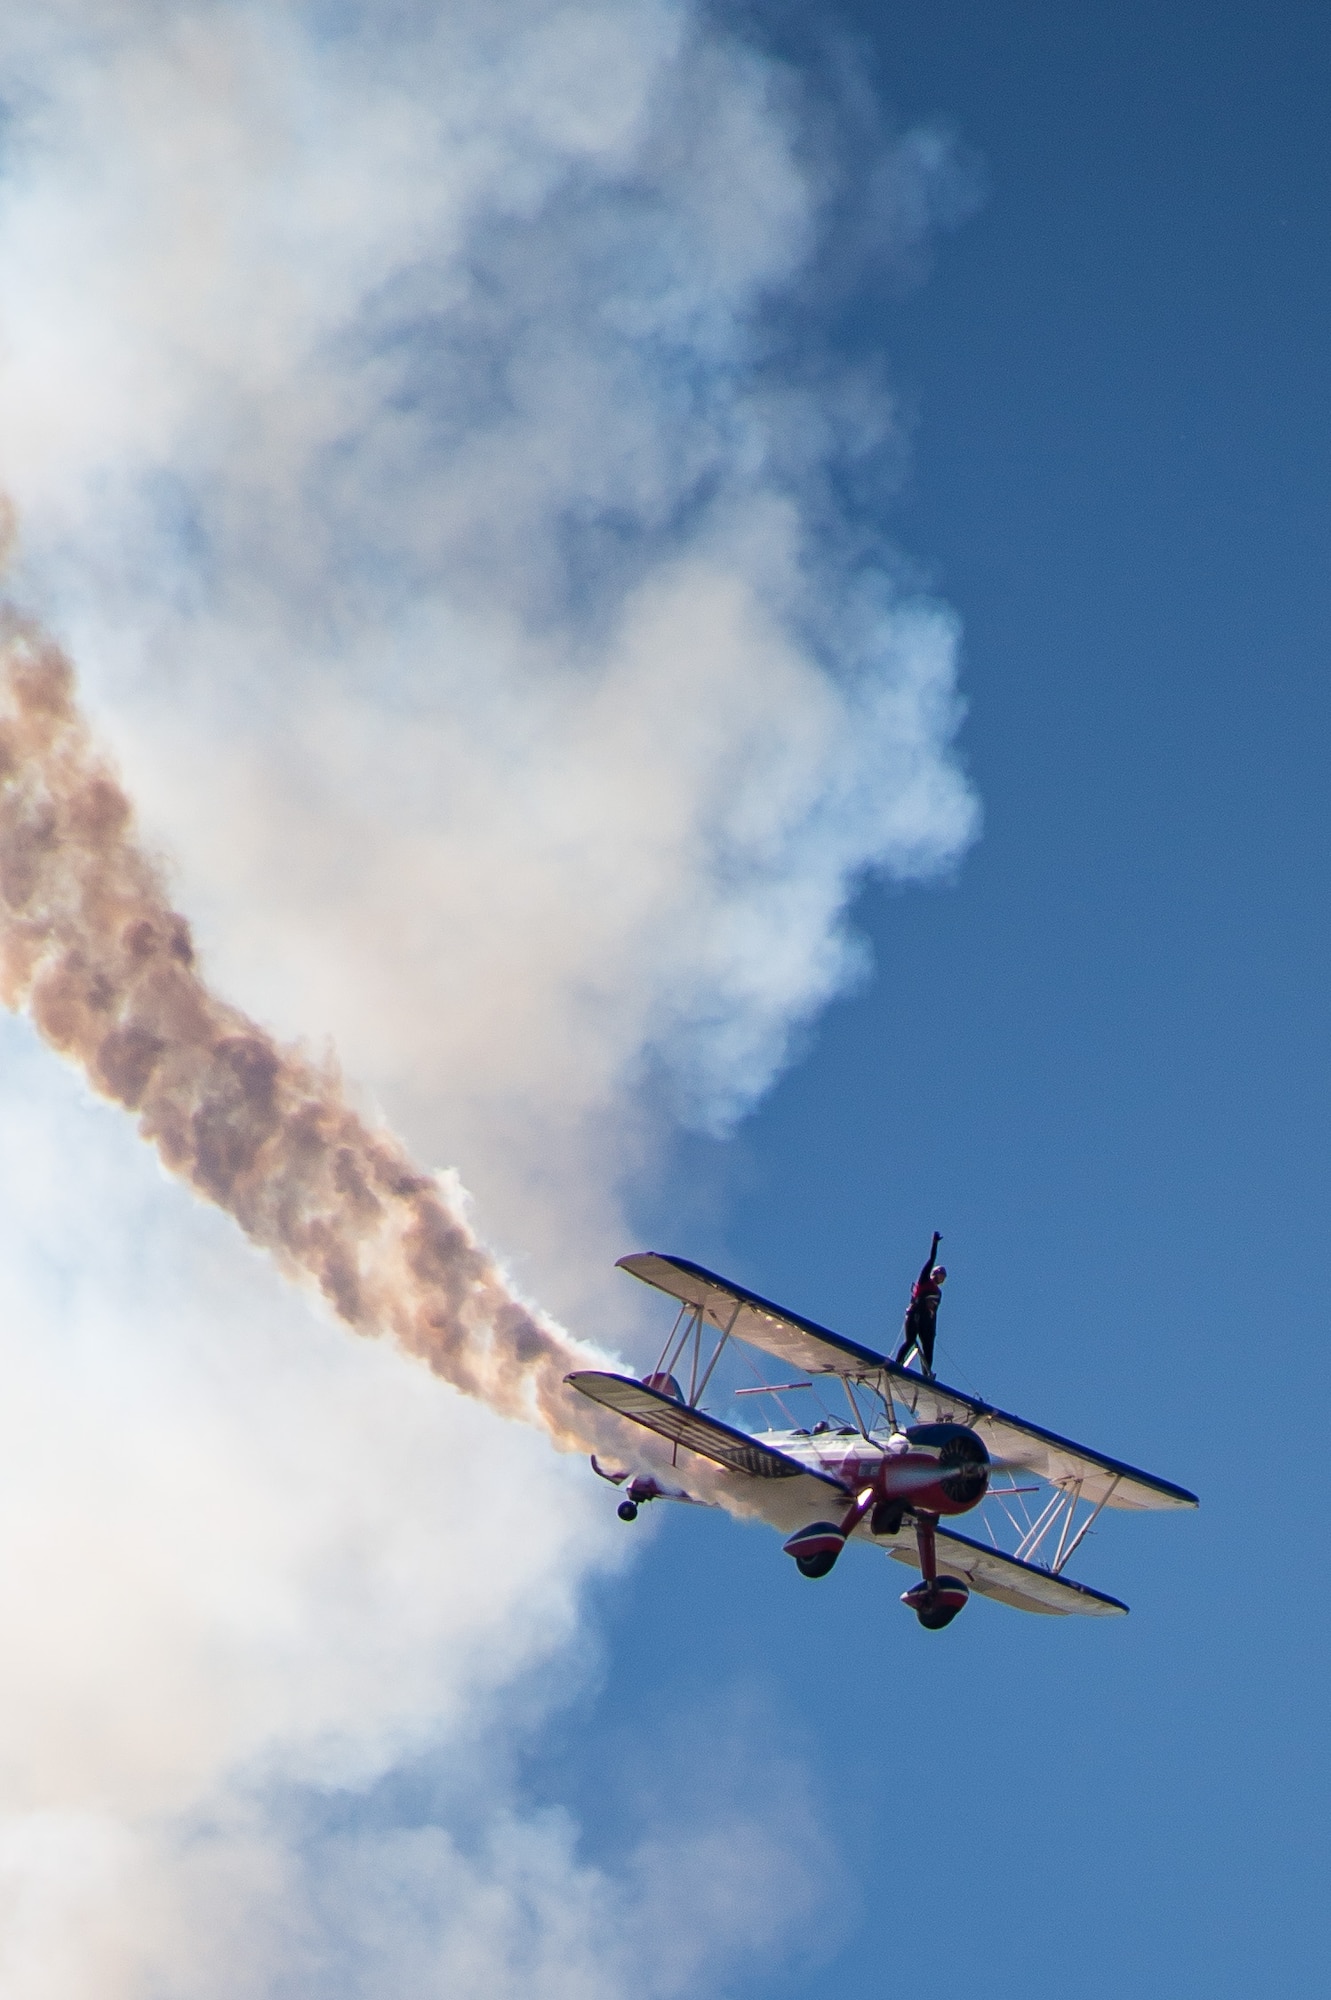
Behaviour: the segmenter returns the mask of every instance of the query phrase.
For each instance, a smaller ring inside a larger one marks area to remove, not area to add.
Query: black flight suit
[[[914,1285],[903,1326],[903,1340],[896,1357],[897,1364],[902,1364],[913,1345],[917,1348],[923,1372],[927,1376],[933,1375],[933,1353],[936,1335],[936,1318],[941,1296],[941,1282],[933,1276],[941,1235],[935,1231],[931,1250]]]

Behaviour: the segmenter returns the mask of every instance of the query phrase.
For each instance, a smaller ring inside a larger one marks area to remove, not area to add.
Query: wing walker
[[[682,1258],[650,1252],[625,1256],[619,1266],[679,1302],[678,1315],[653,1371],[642,1379],[589,1370],[565,1378],[577,1392],[669,1443],[681,1485],[665,1485],[657,1472],[591,1465],[625,1493],[617,1511],[628,1521],[651,1499],[699,1500],[688,1488],[689,1455],[708,1461],[746,1505],[787,1536],[784,1548],[807,1578],[826,1577],[851,1538],[872,1542],[921,1576],[901,1598],[927,1630],[943,1629],[964,1607],[972,1590],[1018,1609],[1043,1614],[1123,1615],[1128,1606],[1067,1576],[1065,1568],[1104,1509],[1196,1508],[1196,1495],[937,1382],[932,1369],[937,1310],[946,1273],[937,1262],[938,1234],[915,1285],[895,1360],[861,1346]],[[785,1427],[749,1432],[701,1408],[708,1387],[734,1407],[745,1396],[766,1399],[787,1419]],[[823,1414],[810,1424],[796,1424],[787,1397],[808,1394]],[[748,1350],[773,1358],[800,1379],[767,1382]],[[942,1524],[975,1512],[986,1541]],[[822,1396],[837,1386],[846,1403],[845,1419],[832,1414]],[[743,1365],[756,1380],[736,1380]]]

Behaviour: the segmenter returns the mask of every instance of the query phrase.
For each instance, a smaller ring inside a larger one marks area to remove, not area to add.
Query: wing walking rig
[[[751,1509],[787,1536],[784,1547],[805,1577],[826,1577],[851,1537],[875,1543],[897,1561],[920,1570],[920,1580],[901,1598],[927,1629],[942,1629],[963,1609],[972,1590],[1021,1610],[1054,1615],[1122,1616],[1127,1605],[1067,1576],[1066,1566],[1104,1509],[1196,1508],[1197,1497],[1185,1489],[1015,1417],[842,1337],[682,1258],[645,1252],[620,1259],[620,1267],[679,1301],[679,1313],[654,1370],[643,1379],[590,1370],[566,1377],[572,1389],[667,1442],[682,1484],[666,1484],[654,1473],[592,1467],[626,1492],[618,1511],[628,1521],[652,1498],[694,1499],[687,1486],[690,1457],[708,1461]],[[773,1399],[788,1418],[785,1396],[841,1382],[849,1419],[750,1434],[700,1407],[724,1353],[756,1348],[801,1377],[731,1391]],[[983,1506],[984,1542],[944,1525]],[[1004,1525],[1004,1548],[991,1518],[996,1510]]]

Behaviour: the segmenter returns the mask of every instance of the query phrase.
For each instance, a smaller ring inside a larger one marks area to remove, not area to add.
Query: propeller
[[[904,1466],[894,1473],[892,1484],[893,1497],[905,1490],[912,1490],[988,1473],[993,1469],[992,1462],[977,1461],[948,1464],[936,1461],[929,1465]]]

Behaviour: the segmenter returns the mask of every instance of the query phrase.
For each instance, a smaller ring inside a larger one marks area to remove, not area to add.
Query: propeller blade
[[[992,1461],[987,1464],[983,1462],[947,1465],[937,1462],[929,1466],[906,1466],[895,1472],[892,1479],[892,1495],[898,1495],[904,1490],[920,1488],[992,1471],[994,1467]]]

